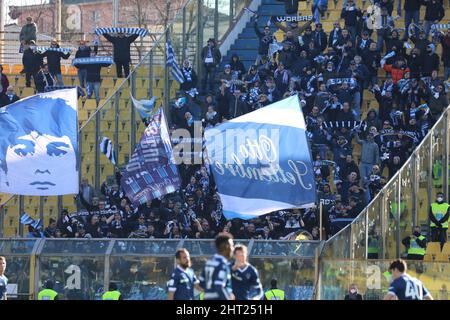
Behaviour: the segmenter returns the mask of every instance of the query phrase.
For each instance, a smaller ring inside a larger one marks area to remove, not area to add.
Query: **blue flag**
[[[178,63],[177,63],[173,48],[170,40],[169,39],[166,43],[166,65],[167,67],[171,67],[171,73],[174,78],[177,82],[181,84],[184,83],[183,73],[179,67]]]
[[[79,189],[77,162],[77,88],[38,94],[18,101],[0,109],[0,192],[19,195],[42,196],[48,196],[70,194],[77,194]]]
[[[222,203],[224,214],[227,219],[239,218],[244,219],[249,219],[278,210],[294,208],[310,207],[314,205],[316,198],[315,183],[311,156],[305,133],[305,122],[297,96],[293,96],[229,121],[213,128],[207,129],[205,134],[208,157]]]
[[[158,110],[154,110],[156,99],[154,95],[150,100],[144,99],[139,100],[135,99],[132,95],[130,95],[134,106],[139,113],[142,119],[143,120],[144,120],[151,116],[155,114]]]

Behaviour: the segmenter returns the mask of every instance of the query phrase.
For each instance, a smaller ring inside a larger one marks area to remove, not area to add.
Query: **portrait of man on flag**
[[[74,88],[43,93],[20,100],[0,110],[0,192],[11,194],[45,196],[71,194],[78,193],[77,142],[77,90]]]

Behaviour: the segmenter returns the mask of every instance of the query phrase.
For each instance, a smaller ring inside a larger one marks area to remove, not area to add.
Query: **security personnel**
[[[424,256],[426,252],[426,239],[420,232],[420,226],[416,226],[414,229],[413,235],[407,237],[402,240],[402,243],[407,249],[408,256],[407,257],[408,260],[423,260]]]
[[[58,300],[58,294],[57,292],[53,290],[54,286],[53,281],[49,280],[47,280],[44,287],[46,288],[42,290],[38,293],[38,300]]]
[[[271,289],[267,290],[265,293],[264,299],[267,300],[285,300],[285,292],[282,290],[277,288],[277,281],[276,279],[272,279],[271,282]]]
[[[368,236],[367,259],[378,259],[379,253],[379,237],[374,228],[372,228],[369,233]]]
[[[110,283],[109,288],[110,290],[104,293],[102,297],[102,300],[123,300],[122,297],[121,293],[119,292],[116,284],[114,283]]]
[[[436,202],[432,203],[430,209],[429,214],[431,233],[431,242],[441,242],[441,249],[447,241],[447,234],[449,215],[449,209],[450,205],[444,201],[444,195],[441,191],[437,194],[437,198]]]

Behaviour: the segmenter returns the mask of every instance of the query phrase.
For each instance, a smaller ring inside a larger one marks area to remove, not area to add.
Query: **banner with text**
[[[297,95],[283,100],[229,121],[213,128],[207,129],[205,133],[207,155],[216,183],[223,206],[224,213],[227,219],[239,218],[244,219],[249,219],[278,210],[313,206],[316,198],[314,176],[311,156],[305,133],[305,122]]]
[[[145,130],[138,145],[136,147],[131,159],[124,170],[121,185],[128,197],[134,205],[142,204],[155,198],[159,198],[169,193],[175,192],[180,186],[181,182],[176,165],[174,163],[173,153],[166,121],[162,107],[159,112],[152,116],[148,126]]]

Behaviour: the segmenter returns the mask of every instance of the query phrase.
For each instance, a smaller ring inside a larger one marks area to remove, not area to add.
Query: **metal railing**
[[[188,0],[165,31],[153,45],[150,50],[131,72],[129,76],[116,86],[115,91],[108,95],[108,99],[102,100],[96,110],[87,110],[79,109],[79,117],[81,112],[89,114],[79,131],[79,176],[87,179],[90,184],[98,191],[102,182],[114,176],[114,167],[105,157],[101,157],[98,143],[100,136],[106,136],[111,139],[118,156],[118,163],[123,164],[127,163],[144,127],[131,104],[131,96],[140,99],[152,96],[157,97],[156,105],[163,105],[166,110],[166,115],[171,116],[168,110],[170,101],[176,97],[179,85],[173,81],[165,65],[165,44],[168,36],[171,40],[178,63],[182,65],[183,59],[188,58],[196,70],[200,80],[203,69],[199,68],[198,57],[206,39],[216,36],[219,40],[233,27],[236,20],[250,0],[238,0],[222,1],[220,8],[217,0]],[[45,224],[49,217],[57,218],[64,207],[71,211],[76,211],[79,204],[74,199],[73,195],[54,197],[36,197],[20,196],[17,205],[7,206],[9,216],[13,216],[17,222],[20,213],[26,212],[32,216],[42,219]],[[22,225],[19,225],[19,233],[23,235]]]
[[[429,221],[428,214],[430,205],[435,199],[437,192],[443,192],[448,201],[450,181],[450,149],[449,145],[450,139],[450,115],[450,105],[439,118],[431,129],[401,168],[390,180],[354,221],[328,240],[323,248],[322,257],[338,259],[364,259],[368,258],[381,259],[399,258],[406,254],[401,247],[401,240],[412,233],[414,226],[420,225],[423,231],[429,231]]]
[[[215,252],[214,239],[78,239],[37,239],[0,239],[0,254],[6,257],[8,267],[6,273],[9,279],[9,284],[17,287],[18,298],[29,296],[34,299],[46,280],[52,280],[55,284],[55,289],[62,299],[90,300],[99,299],[111,281],[116,282],[125,299],[149,300],[166,298],[166,284],[175,266],[174,254],[177,248],[187,248],[192,258],[194,272],[199,275],[205,263]],[[236,240],[235,240],[235,243],[247,244],[250,261],[259,271],[263,287],[268,288],[272,278],[277,278],[279,287],[286,291],[287,298],[293,300],[312,299],[318,271],[318,258],[323,242],[317,241]]]

